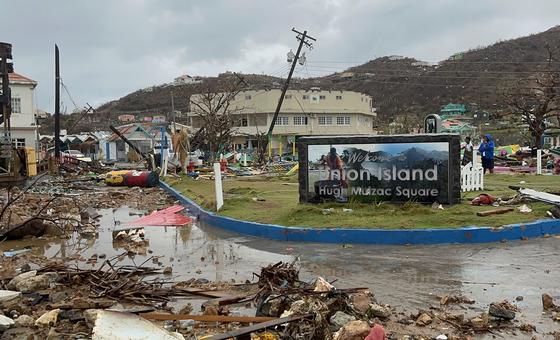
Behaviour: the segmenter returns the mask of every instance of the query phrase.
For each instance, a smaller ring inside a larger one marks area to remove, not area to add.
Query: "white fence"
[[[475,164],[469,163],[461,167],[461,189],[463,192],[470,191],[484,190],[484,179],[483,168]]]

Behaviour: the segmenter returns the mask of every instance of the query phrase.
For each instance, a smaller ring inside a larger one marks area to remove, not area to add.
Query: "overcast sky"
[[[143,87],[170,81],[181,74],[200,75],[214,75],[228,70],[246,73],[282,73],[287,67],[285,55],[289,49],[298,47],[292,28],[308,31],[317,41],[313,50],[307,52],[308,68],[300,68],[297,75],[306,76],[335,71],[385,55],[405,55],[428,61],[439,61],[456,52],[506,39],[537,33],[560,23],[560,0],[554,0],[353,0],[250,0],[159,0],[104,0],[86,1],[64,0],[0,0],[0,41],[12,43],[16,71],[38,81],[37,96],[39,108],[53,112],[54,42],[60,46],[62,77],[77,105],[82,107],[87,102],[96,105],[118,98]],[[65,93],[62,98],[69,111],[74,107]]]

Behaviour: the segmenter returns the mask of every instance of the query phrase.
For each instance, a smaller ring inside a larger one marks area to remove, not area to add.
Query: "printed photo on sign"
[[[416,201],[425,203],[438,201],[438,197],[447,194],[447,186],[449,174],[449,142],[427,142],[423,143],[342,144],[338,145],[308,145],[308,188],[310,200],[334,200],[340,202],[347,202],[350,197],[367,202],[386,200],[399,202]]]

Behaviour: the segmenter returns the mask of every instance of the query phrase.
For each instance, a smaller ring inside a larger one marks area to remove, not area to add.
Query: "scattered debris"
[[[356,320],[357,321],[352,321],[343,326],[339,331],[334,334],[333,339],[336,340],[362,340],[368,336],[370,332],[370,326],[366,321]]]
[[[416,320],[416,324],[419,326],[426,326],[432,323],[432,317],[426,313],[421,313]]]
[[[475,198],[471,201],[471,205],[492,205],[496,200],[496,198],[490,195],[486,194],[481,194]]]
[[[182,211],[186,208],[183,206],[175,205],[162,210],[155,211],[148,215],[129,222],[125,225],[130,226],[183,226],[192,223],[192,218],[178,213]]]
[[[92,340],[112,340],[145,339],[182,340],[185,338],[180,334],[170,332],[157,326],[153,323],[134,314],[105,310],[98,312],[95,318],[95,323],[92,336]]]
[[[345,313],[341,311],[337,311],[330,319],[331,328],[335,331],[337,331],[346,324],[352,321],[356,320],[356,318],[355,317]]]
[[[519,329],[524,332],[531,333],[536,331],[536,327],[534,325],[525,323],[518,326]]]
[[[60,309],[54,309],[45,313],[35,321],[35,326],[42,327],[47,327],[54,326],[57,324],[60,311]]]
[[[463,304],[461,303],[469,304],[473,304],[476,302],[475,301],[471,299],[464,296],[458,295],[445,295],[440,298],[440,304],[442,305],[457,304]]]
[[[516,315],[516,311],[518,311],[517,307],[509,303],[509,302],[505,300],[499,303],[492,303],[490,304],[488,312],[491,316],[507,320],[513,320]]]
[[[556,305],[555,305],[553,297],[546,293],[543,293],[542,296],[542,301],[543,309],[548,311],[551,310],[557,310],[559,307]]]
[[[530,207],[525,204],[524,204],[521,206],[517,207],[517,210],[522,213],[531,213],[533,211]]]
[[[482,217],[493,215],[502,214],[514,211],[514,208],[498,208],[500,209],[495,209],[481,212],[477,212],[476,215]]]
[[[322,277],[318,277],[315,286],[314,291],[317,292],[328,292],[333,290],[334,289],[335,289],[333,285],[328,282],[323,278]]]

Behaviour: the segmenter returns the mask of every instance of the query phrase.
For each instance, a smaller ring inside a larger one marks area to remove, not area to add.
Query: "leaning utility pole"
[[[54,112],[55,126],[54,136],[55,150],[55,157],[58,161],[60,158],[60,80],[59,57],[59,50],[57,45],[55,43],[55,108]]]
[[[280,111],[282,104],[296,65],[298,61],[301,50],[304,44],[310,48],[312,48],[312,43],[307,41],[307,39],[314,41],[316,41],[316,39],[308,35],[306,30],[302,33],[292,28],[293,32],[297,33],[297,38],[299,41],[299,45],[295,56],[293,60],[291,68],[285,83],[282,89],[282,92],[277,105],[274,115],[267,134],[267,139],[265,142],[265,150],[267,145],[271,139],[273,130],[275,126],[277,117]]]
[[[174,96],[173,89],[171,89],[170,92],[171,98],[172,116],[172,129],[173,127],[172,133],[175,133],[176,131],[176,117],[174,102]]]

